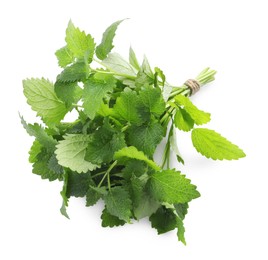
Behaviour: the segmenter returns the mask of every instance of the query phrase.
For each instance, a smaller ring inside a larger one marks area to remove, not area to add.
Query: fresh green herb
[[[204,70],[193,80],[189,80],[178,88],[168,83],[162,70],[157,67],[152,69],[146,57],[140,64],[134,52],[130,47],[128,62],[117,53],[111,53],[116,29],[123,20],[113,23],[104,33],[101,43],[97,46],[92,36],[79,29],[70,21],[66,31],[65,46],[55,52],[62,71],[57,77],[55,83],[43,78],[39,79],[27,79],[23,81],[24,94],[28,103],[42,120],[43,124],[29,124],[21,117],[22,124],[28,134],[36,138],[29,152],[29,160],[33,165],[33,173],[40,175],[43,179],[63,181],[63,188],[60,194],[64,200],[60,212],[68,218],[67,210],[69,197],[86,197],[86,206],[93,206],[100,198],[106,203],[101,218],[103,227],[114,227],[147,217],[160,234],[177,229],[178,240],[185,244],[183,221],[188,210],[188,205],[190,201],[200,196],[196,186],[178,170],[169,168],[170,156],[173,151],[179,163],[184,163],[176,142],[176,130],[191,131],[192,144],[200,154],[215,160],[226,160],[238,159],[245,156],[243,150],[212,130],[196,127],[210,122],[210,114],[197,108],[189,99],[200,87],[214,80],[215,71],[208,68]],[[163,161],[161,166],[153,160],[157,146],[166,136],[166,143],[163,153]],[[77,112],[77,119],[73,122],[64,122],[65,115],[70,111]]]

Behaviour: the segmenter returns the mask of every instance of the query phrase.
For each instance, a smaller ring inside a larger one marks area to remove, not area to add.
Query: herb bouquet
[[[213,130],[198,127],[210,121],[210,114],[199,109],[188,99],[202,86],[214,80],[215,71],[208,68],[204,70],[194,79],[188,80],[180,87],[171,86],[167,81],[162,70],[156,67],[152,70],[146,57],[140,65],[131,47],[129,53],[129,61],[124,60],[118,53],[112,53],[114,33],[121,21],[116,22],[106,29],[100,44],[96,46],[92,36],[80,30],[70,21],[66,31],[66,45],[56,52],[58,63],[62,70],[54,83],[44,78],[31,78],[23,81],[24,94],[28,103],[45,124],[28,124],[21,116],[21,121],[28,134],[36,138],[29,152],[29,160],[33,165],[33,172],[50,181],[58,180],[64,182],[61,194],[63,202],[60,212],[68,218],[66,208],[70,197],[86,197],[86,206],[92,206],[101,198],[105,205],[101,217],[103,227],[119,226],[148,216],[152,226],[161,234],[177,228],[178,241],[185,243],[183,220],[187,212],[189,202],[200,196],[195,185],[178,170],[170,169],[169,162],[171,150],[176,154],[179,163],[184,163],[177,146],[175,134],[177,129],[184,131],[191,131],[192,144],[200,154],[215,160],[226,160],[238,159],[245,156],[242,150]],[[158,145],[166,136],[166,142],[161,166],[154,161],[153,156]],[[65,114],[76,109],[78,119],[73,122],[64,122]]]

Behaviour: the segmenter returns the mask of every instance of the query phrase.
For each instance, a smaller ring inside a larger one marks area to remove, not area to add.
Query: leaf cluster
[[[237,159],[245,156],[242,150],[211,129],[195,127],[210,122],[210,114],[198,109],[189,99],[190,90],[185,86],[172,88],[167,82],[163,71],[157,67],[152,69],[146,57],[140,63],[131,47],[128,61],[112,51],[115,32],[122,20],[114,23],[106,29],[100,44],[96,44],[94,38],[78,28],[70,21],[66,30],[65,45],[55,52],[61,70],[54,83],[44,78],[31,78],[23,81],[24,94],[28,103],[42,120],[43,124],[28,124],[21,116],[21,121],[28,134],[35,138],[29,152],[29,160],[33,165],[33,173],[51,181],[63,181],[62,195],[63,203],[60,212],[68,218],[67,209],[70,197],[86,197],[86,206],[93,206],[100,198],[105,204],[101,217],[103,227],[112,227],[122,225],[147,217],[160,234],[177,228],[178,240],[185,243],[183,220],[188,210],[189,202],[201,196],[196,187],[181,171],[169,168],[169,158],[171,149],[177,156],[178,162],[183,163],[183,159],[178,149],[175,136],[176,130],[191,131],[193,145],[200,154],[213,159]],[[153,160],[156,149],[165,136],[167,137],[165,149],[163,153],[163,162],[161,166]],[[77,118],[72,122],[66,122],[64,118],[68,112],[76,112]],[[202,75],[210,82],[215,73],[205,69]]]

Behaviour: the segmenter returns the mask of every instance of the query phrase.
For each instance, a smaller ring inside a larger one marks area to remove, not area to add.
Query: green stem
[[[169,168],[170,156],[170,140],[173,133],[173,128],[171,124],[169,132],[168,137],[164,151],[164,153],[162,163],[162,167],[163,169],[166,163],[167,167],[168,168]]]
[[[214,70],[210,70],[210,68],[207,68],[202,71],[199,74],[195,79],[199,82],[200,86],[202,86],[214,80],[215,78],[216,71]],[[168,101],[173,102],[174,102],[174,97],[178,95],[190,96],[190,90],[187,86],[183,85],[180,87],[174,87],[169,97]],[[173,107],[171,111],[171,107],[172,106],[168,105],[165,113],[161,119],[160,121],[163,126],[167,126],[173,114],[174,109]]]
[[[73,103],[72,102],[72,106],[76,108],[83,108],[83,106]]]
[[[102,171],[97,173],[94,175],[90,177],[95,178],[106,173],[106,171]]]
[[[101,187],[102,184],[106,177],[107,177],[108,187],[109,191],[111,188],[110,177],[110,173],[112,169],[116,166],[117,162],[118,161],[114,161],[112,165],[108,168],[105,174],[98,185],[98,188]]]

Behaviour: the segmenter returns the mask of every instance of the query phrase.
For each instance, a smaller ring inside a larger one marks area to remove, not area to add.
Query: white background
[[[0,259],[6,260],[21,259],[142,259],[204,259],[208,260],[235,259],[268,259],[268,222],[267,203],[268,195],[267,146],[267,74],[268,48],[267,27],[268,23],[267,4],[266,0],[220,1],[211,0],[119,1],[81,1],[50,1],[10,0],[0,2],[0,45],[1,61],[0,114],[1,130],[0,240]],[[181,134],[178,139],[186,164],[181,170],[197,185],[202,197],[190,203],[190,209],[185,221],[187,246],[178,243],[175,231],[159,236],[147,220],[113,229],[103,229],[99,218],[102,208],[101,203],[93,208],[85,208],[83,199],[71,199],[68,211],[72,220],[66,219],[59,214],[61,183],[49,183],[32,174],[27,153],[32,141],[19,124],[18,110],[22,113],[29,122],[35,122],[35,115],[26,104],[22,91],[22,79],[29,77],[44,77],[54,80],[59,71],[54,51],[64,45],[65,30],[70,17],[74,24],[94,36],[98,43],[105,28],[113,22],[126,17],[131,18],[120,25],[115,42],[117,51],[126,57],[130,43],[141,59],[145,53],[153,66],[159,66],[165,73],[169,82],[177,85],[194,76],[207,65],[218,71],[216,81],[203,89],[192,99],[197,106],[212,113],[212,122],[208,125],[242,147],[248,156],[244,160],[228,162],[216,162],[202,158],[192,147],[189,134]]]

